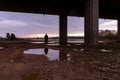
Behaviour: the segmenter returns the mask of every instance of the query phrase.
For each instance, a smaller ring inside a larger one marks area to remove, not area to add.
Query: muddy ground
[[[0,46],[4,48],[2,49],[1,47],[0,52],[0,80],[120,80],[120,50],[118,49],[111,49],[107,51],[108,50],[102,49],[88,49],[73,47],[65,47],[53,46],[38,44],[29,44],[21,43],[19,44],[3,44]],[[24,54],[24,51],[28,49],[33,49],[36,48],[46,48],[56,50],[60,50],[59,53],[59,58],[55,60],[49,60],[49,58],[44,55],[26,54]],[[69,56],[66,55],[69,54]]]

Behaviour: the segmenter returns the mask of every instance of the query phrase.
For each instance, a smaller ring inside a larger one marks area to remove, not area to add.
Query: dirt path
[[[44,55],[24,54],[24,51],[31,48],[31,49],[36,48],[45,48],[46,46],[43,45],[38,46],[40,45],[22,44],[16,44],[12,45],[4,45],[5,47],[4,49],[0,49],[0,80],[120,80],[120,52],[119,50],[113,51],[115,53],[109,53],[98,51],[93,50],[75,49],[68,48],[54,47],[47,46],[49,48],[57,50],[61,50],[59,54],[59,59],[53,60],[49,60],[49,58]],[[56,54],[58,54],[57,52]],[[49,55],[49,52],[48,53]],[[68,54],[70,55],[67,55]]]

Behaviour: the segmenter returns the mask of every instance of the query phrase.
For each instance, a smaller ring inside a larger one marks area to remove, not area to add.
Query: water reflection
[[[4,47],[0,47],[0,49],[4,49]]]
[[[60,50],[59,53],[59,60],[62,61],[67,61],[67,52],[66,52],[62,50]]]
[[[51,49],[47,50],[49,49],[40,48],[38,49],[31,49],[24,51],[25,54],[29,54],[38,55],[43,55],[47,57],[48,57],[49,60],[58,60],[59,58],[59,53],[58,55],[59,51],[60,50],[55,50]],[[49,52],[48,53],[48,51],[49,51]]]
[[[29,54],[38,55],[42,55],[46,56],[49,60],[55,60],[62,61],[66,61],[70,60],[70,55],[68,55],[66,51],[61,50],[57,50],[45,48],[41,48],[37,49],[29,49],[25,51],[24,50],[24,54]],[[69,58],[68,59],[68,57],[69,57]]]
[[[112,52],[112,50],[102,49],[101,48],[101,52]]]
[[[44,52],[47,56],[48,52],[48,48],[45,48],[44,51]]]

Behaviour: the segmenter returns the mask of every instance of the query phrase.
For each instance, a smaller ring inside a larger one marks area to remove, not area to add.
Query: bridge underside
[[[62,45],[66,45],[67,43],[67,16],[76,16],[85,17],[85,43],[89,45],[96,45],[98,41],[98,18],[116,19],[118,19],[118,21],[120,21],[119,17],[120,11],[120,0],[4,0],[0,1],[0,10],[3,11],[9,11],[20,12],[35,13],[46,14],[59,15],[60,17],[60,31],[59,29],[60,35],[60,44]],[[120,31],[118,31],[118,35],[120,35]],[[118,24],[118,30],[120,30],[119,28],[120,28]],[[120,22],[118,22],[119,23],[120,25]],[[119,36],[118,38],[120,38]]]
[[[68,16],[79,16],[84,17],[85,15],[84,16],[84,12],[85,2],[86,4],[87,0],[1,0],[0,3],[0,10],[3,11],[9,11],[20,12],[35,13],[47,14],[60,15],[61,13],[65,13]],[[120,0],[99,0],[99,17],[102,18],[114,19],[118,19],[118,17],[120,13],[119,8],[120,10]]]

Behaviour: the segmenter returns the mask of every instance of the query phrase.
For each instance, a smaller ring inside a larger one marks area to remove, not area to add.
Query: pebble
[[[13,58],[11,61],[10,59],[10,63],[13,63],[14,62]]]

